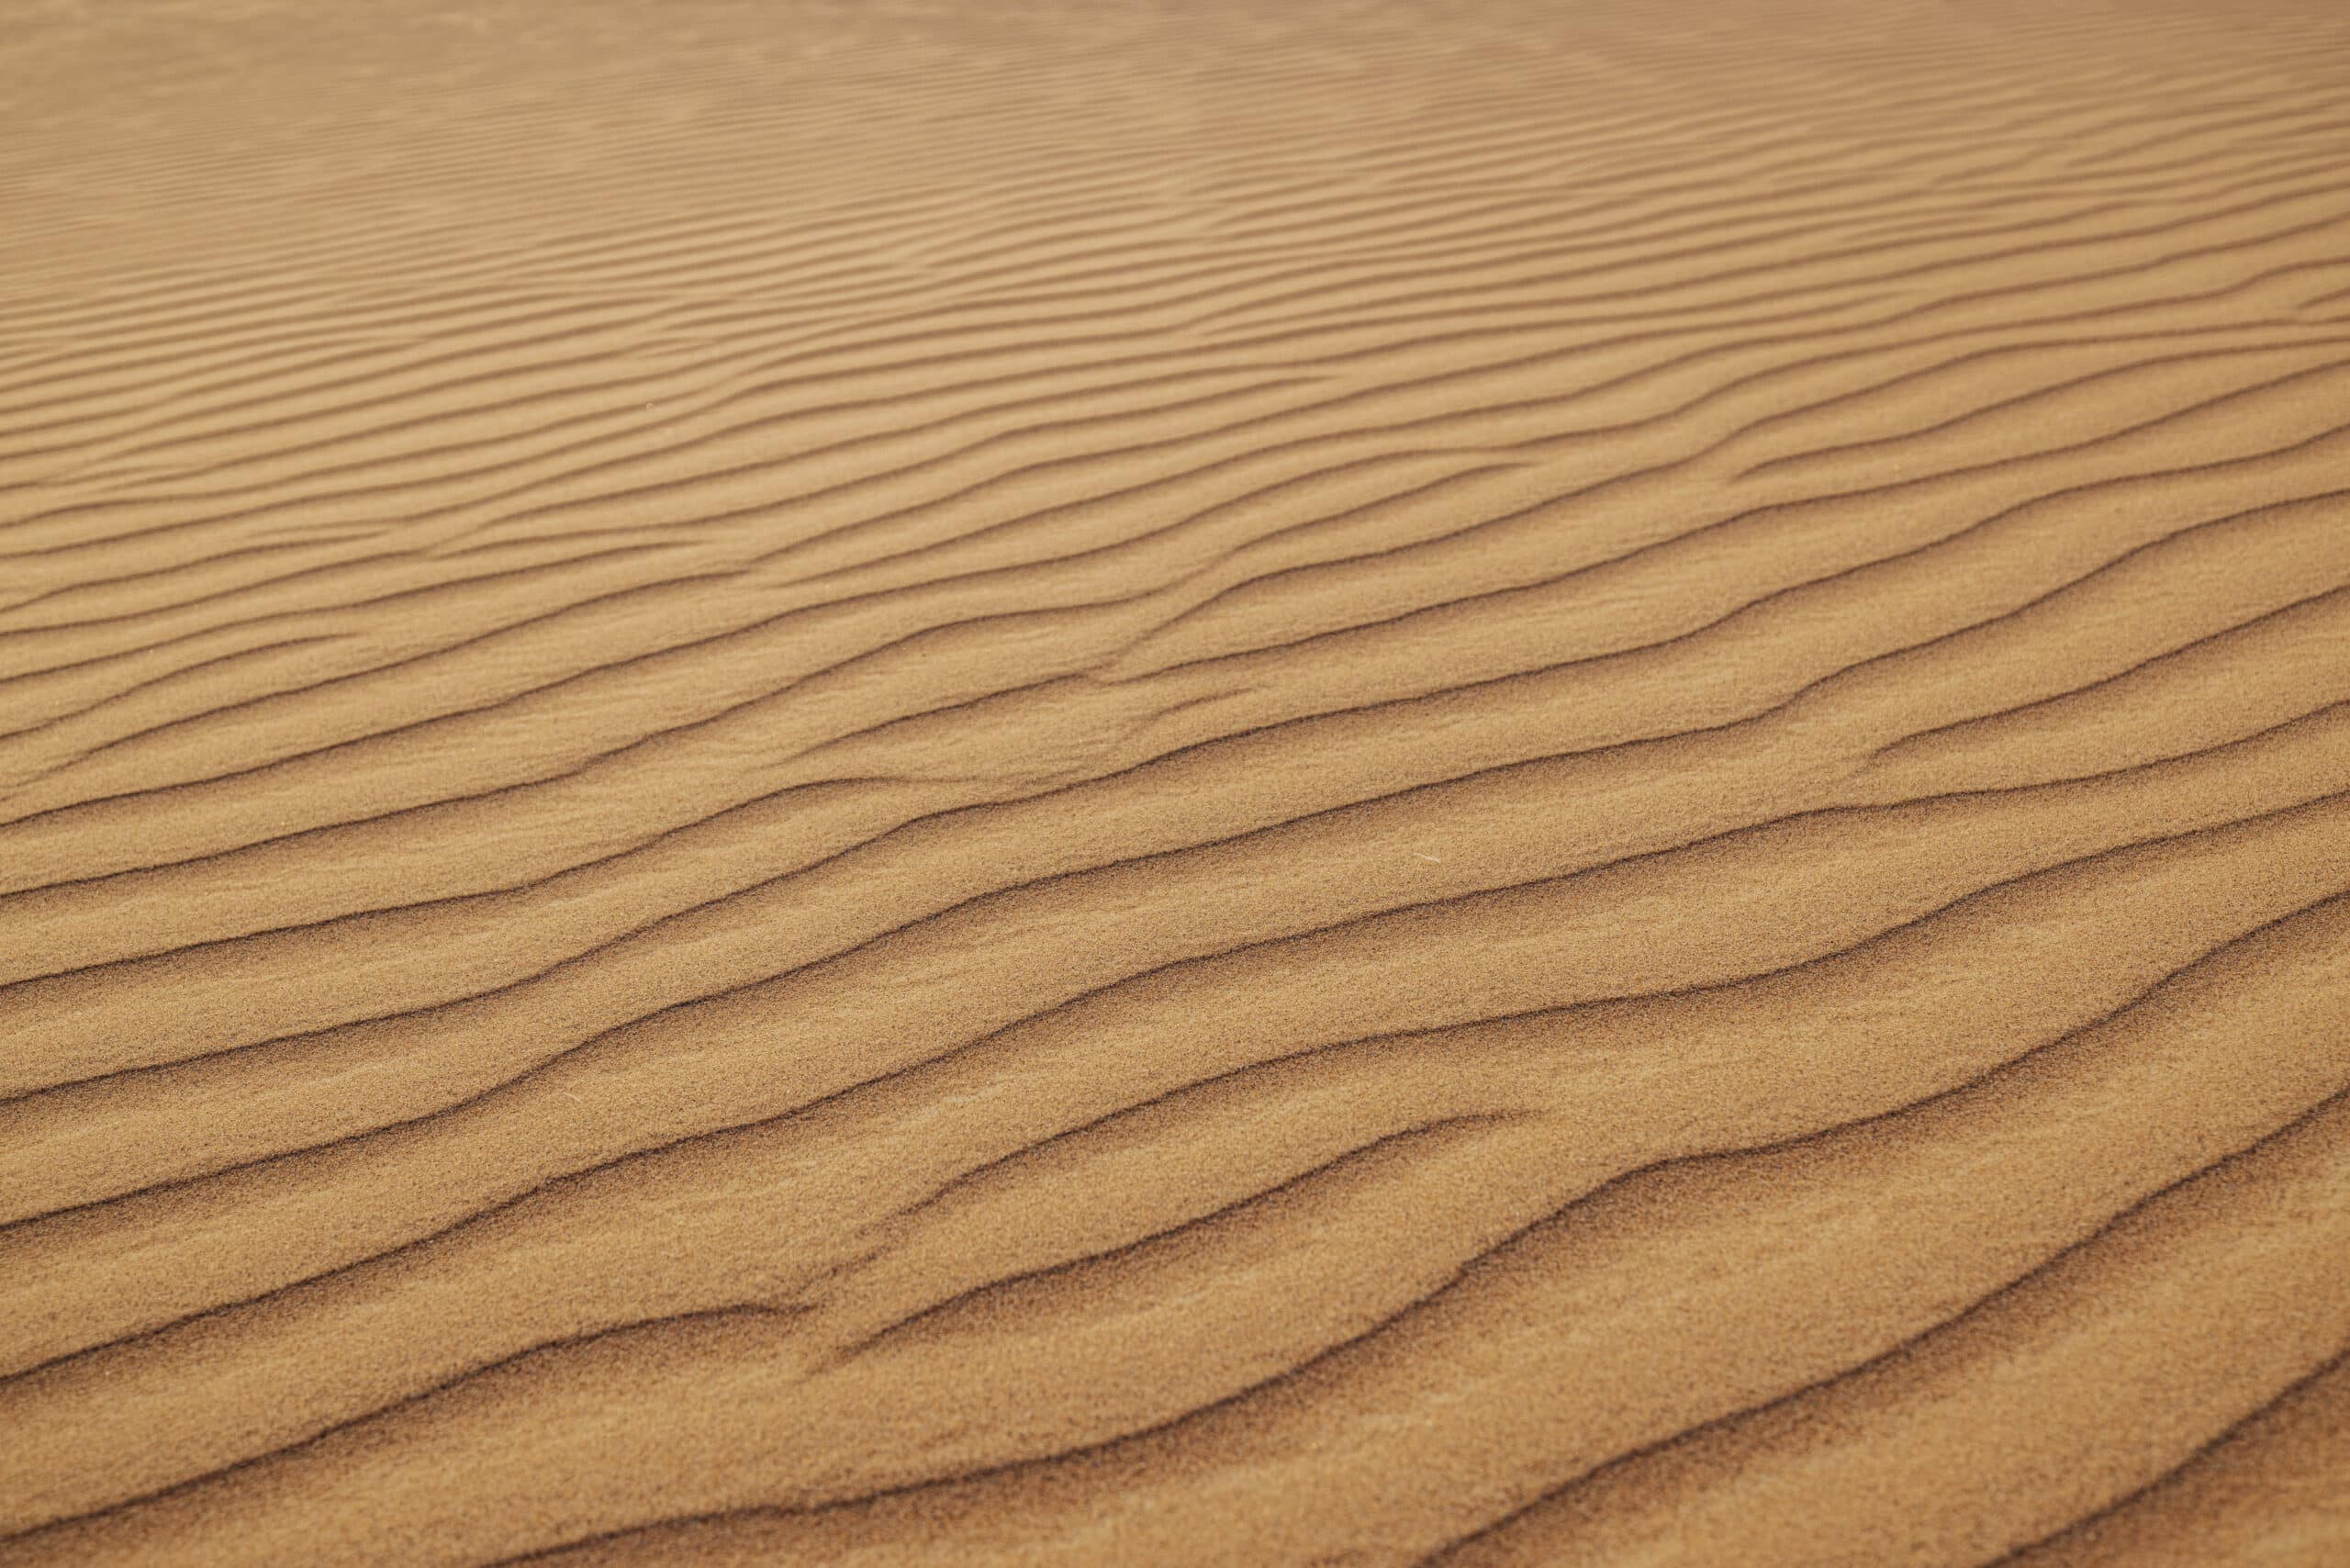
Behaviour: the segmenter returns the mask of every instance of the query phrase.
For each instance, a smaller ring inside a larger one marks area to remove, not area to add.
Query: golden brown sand
[[[2350,11],[2329,0],[23,0],[0,48],[0,1562],[2031,1564],[2350,1563]]]

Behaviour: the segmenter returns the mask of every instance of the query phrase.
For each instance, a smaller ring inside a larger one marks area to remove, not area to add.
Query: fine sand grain
[[[2324,0],[15,0],[0,39],[0,1563],[1973,1565],[2350,1564],[2350,7]]]

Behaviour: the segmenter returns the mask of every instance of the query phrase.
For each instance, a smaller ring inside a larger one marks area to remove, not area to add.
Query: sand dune
[[[5,1563],[2330,1564],[2350,1557],[2350,11],[2314,0],[1758,0],[679,4],[32,0],[0,42],[0,1561]]]

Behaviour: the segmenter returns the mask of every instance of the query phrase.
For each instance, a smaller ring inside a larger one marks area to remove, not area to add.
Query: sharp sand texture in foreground
[[[2318,0],[1307,0],[442,3],[20,0],[0,50],[0,1563],[2026,1564],[2350,1563],[2350,10]]]

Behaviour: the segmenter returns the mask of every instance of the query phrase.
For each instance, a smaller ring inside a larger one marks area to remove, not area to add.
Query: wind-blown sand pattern
[[[1174,3],[32,4],[0,47],[0,1562],[2343,1564],[2350,1535],[2350,11],[2320,0]]]

